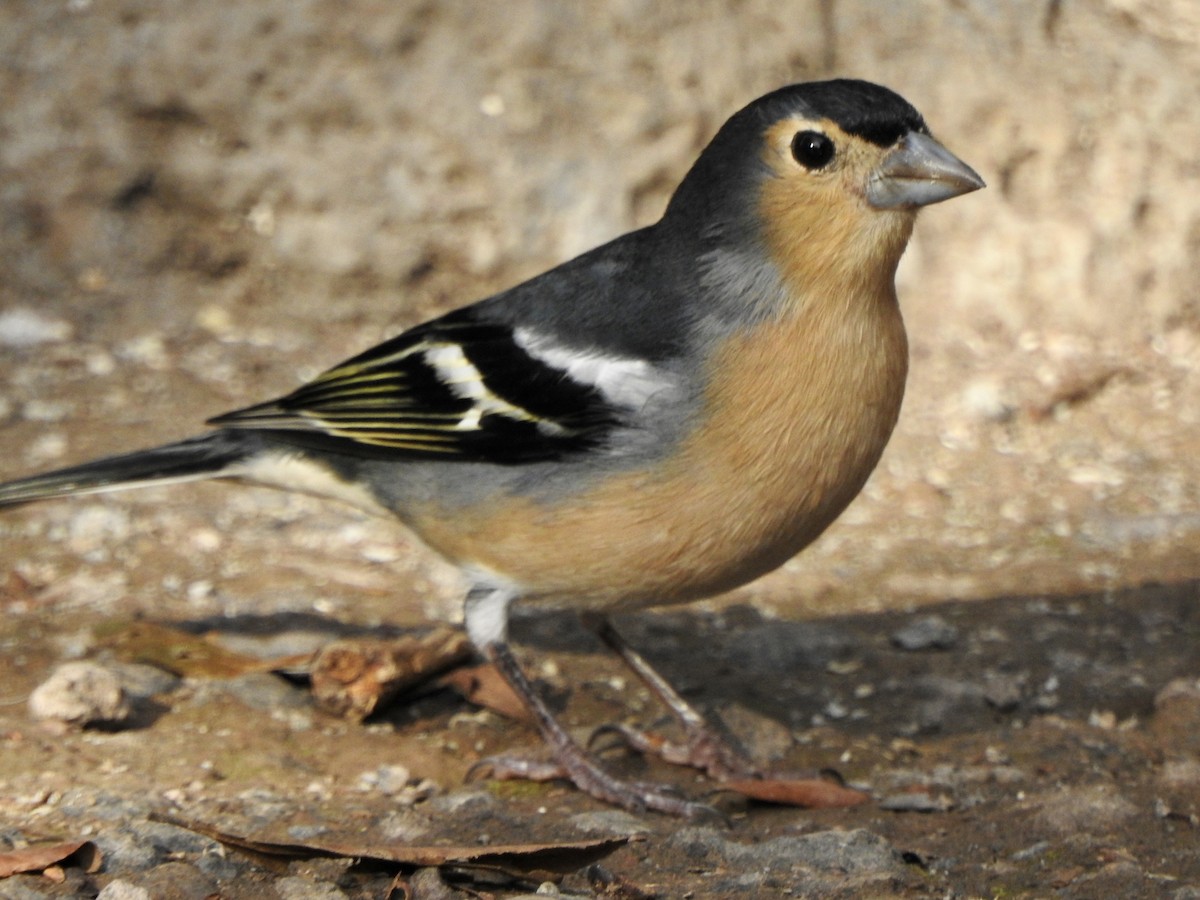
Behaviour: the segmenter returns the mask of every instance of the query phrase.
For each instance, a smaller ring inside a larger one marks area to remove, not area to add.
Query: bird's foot
[[[569,781],[586,794],[604,802],[638,813],[650,810],[693,820],[725,822],[725,817],[714,807],[690,800],[671,786],[620,779],[603,769],[589,756],[581,751],[567,759],[545,760],[505,754],[486,758],[473,765],[467,774],[468,781],[482,776],[500,780],[522,779],[541,782],[560,779]]]
[[[596,749],[598,740],[615,737],[627,746],[639,752],[654,755],[671,764],[687,766],[701,771],[717,780],[749,779],[763,777],[763,772],[745,753],[707,724],[701,725],[692,724],[686,728],[688,738],[683,742],[674,742],[660,735],[624,725],[611,724],[602,726],[592,733],[588,743],[589,749]]]

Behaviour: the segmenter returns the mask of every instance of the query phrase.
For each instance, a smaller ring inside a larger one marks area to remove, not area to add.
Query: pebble
[[[1072,882],[1059,892],[1058,896],[1072,900],[1089,900],[1100,897],[1137,897],[1160,896],[1161,886],[1156,879],[1149,877],[1134,863],[1127,861],[1119,861],[1105,865],[1097,871],[1087,873]]]
[[[253,709],[269,712],[275,712],[279,710],[311,710],[312,702],[309,693],[270,673],[261,672],[247,674],[225,680],[221,684],[226,692]]]
[[[4,880],[0,884],[0,900],[48,900],[49,895],[33,888],[31,884],[42,880],[40,876],[17,875]]]
[[[69,418],[74,411],[73,405],[66,402],[34,399],[25,403],[21,410],[21,415],[26,421],[47,423],[60,422]]]
[[[122,508],[101,503],[82,505],[69,519],[65,544],[72,552],[82,555],[102,550],[106,551],[128,539],[131,532],[131,516]]]
[[[80,726],[92,724],[121,724],[131,716],[131,707],[118,679],[111,671],[95,663],[81,661],[66,663],[58,667],[51,676],[31,693],[28,704],[31,715],[40,720]]]
[[[346,900],[347,895],[333,884],[298,876],[288,876],[276,880],[273,885],[276,892],[282,900]]]
[[[440,873],[435,867],[417,869],[408,880],[412,895],[416,898],[424,898],[424,900],[456,900],[462,895],[447,885]]]
[[[958,399],[962,410],[969,418],[991,423],[1001,423],[1011,418],[1015,410],[1014,402],[1007,396],[1002,385],[993,379],[979,379],[969,384],[962,392]]]
[[[900,854],[882,837],[863,829],[844,831],[823,831],[797,836],[783,836],[753,844],[740,843],[729,839],[725,832],[710,828],[695,827],[680,829],[665,842],[688,855],[698,866],[727,868],[742,874],[729,879],[714,879],[712,894],[758,889],[785,877],[793,891],[805,891],[818,895],[835,887],[842,896],[849,889],[901,877],[905,869]]]
[[[1047,841],[1039,841],[1023,849],[1012,854],[1011,858],[1018,862],[1041,857],[1046,853],[1051,850],[1052,844]]]
[[[1052,834],[1060,835],[1093,834],[1102,835],[1138,814],[1138,808],[1114,788],[1107,785],[1090,785],[1081,787],[1066,787],[1050,795],[1042,802],[1040,810],[1034,818],[1034,824],[1048,830]]]
[[[648,828],[643,820],[627,812],[614,809],[577,814],[569,819],[569,824],[582,833],[610,836],[631,836],[648,833]]]
[[[120,879],[119,879],[111,882],[102,889],[97,896],[97,900],[153,900],[152,894],[145,888]]]
[[[934,794],[922,791],[896,794],[880,799],[879,808],[895,812],[945,812],[955,807],[952,799],[942,794]]]
[[[432,798],[426,805],[430,814],[464,814],[477,815],[495,810],[500,804],[495,795],[485,790],[468,788]]]
[[[210,838],[187,829],[166,822],[144,821],[136,824],[136,833],[140,839],[150,844],[164,856],[173,856],[183,854],[221,853],[221,845]]]
[[[153,900],[205,900],[219,895],[218,886],[214,878],[204,873],[195,866],[182,862],[168,861],[143,874],[128,879],[137,889],[146,891]]]
[[[223,849],[202,855],[196,862],[197,869],[207,876],[220,882],[230,882],[240,877],[248,864],[244,856],[225,856]]]
[[[243,814],[253,822],[253,827],[264,827],[289,814],[294,808],[294,799],[286,796],[280,795],[264,788],[252,788],[240,793],[237,798],[243,805]]]
[[[891,642],[900,649],[913,652],[927,650],[948,650],[953,648],[959,639],[959,630],[940,615],[934,614],[920,617],[891,634]]]
[[[795,738],[791,728],[781,722],[774,716],[763,714],[740,703],[721,704],[719,711],[719,720],[744,748],[753,748],[754,757],[764,761],[781,759],[795,745]]]
[[[69,339],[72,335],[72,326],[64,320],[47,317],[27,308],[19,307],[0,312],[0,345],[17,348],[22,347],[33,347],[41,344],[61,342]]]
[[[1025,673],[990,672],[985,675],[983,692],[984,698],[989,705],[1002,712],[1008,712],[1017,708],[1023,698],[1028,677]]]
[[[163,854],[153,841],[133,827],[122,826],[115,828],[105,828],[98,832],[92,839],[103,855],[105,871],[118,874],[133,873],[149,869],[163,860]]]
[[[983,690],[978,684],[952,677],[930,674],[918,678],[906,689],[918,698],[912,705],[913,716],[903,729],[909,734],[926,734],[940,731],[955,721],[968,721],[983,705]]]
[[[411,778],[411,771],[403,765],[386,764],[361,774],[358,779],[358,789],[362,791],[378,791],[387,795],[394,795],[402,791],[408,784]]]
[[[171,693],[179,687],[182,681],[178,676],[156,666],[137,663],[126,663],[115,661],[106,661],[105,666],[117,679],[124,693],[132,699],[138,700]]]

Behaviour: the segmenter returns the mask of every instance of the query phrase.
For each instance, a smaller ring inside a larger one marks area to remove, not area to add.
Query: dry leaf
[[[532,719],[524,703],[494,667],[490,663],[456,669],[439,679],[439,684],[450,687],[460,693],[468,702],[491,710],[511,719],[530,723]]]
[[[311,674],[313,695],[319,705],[327,711],[357,721],[364,719],[399,694],[468,659],[471,653],[469,640],[459,629],[439,628],[423,635],[407,636],[393,640],[340,640],[322,647],[314,661]]]
[[[155,814],[152,819],[180,827],[208,837],[225,845],[259,855],[288,859],[299,859],[317,857],[363,860],[415,867],[454,866],[457,871],[466,868],[485,869],[532,880],[550,880],[592,864],[628,842],[626,836],[556,843],[453,846],[419,846],[358,843],[356,838],[280,842],[231,834],[206,824]]]
[[[91,841],[72,841],[51,845],[39,845],[0,853],[0,878],[5,878],[18,873],[42,872],[72,860],[88,872],[98,871],[102,861],[102,854]]]

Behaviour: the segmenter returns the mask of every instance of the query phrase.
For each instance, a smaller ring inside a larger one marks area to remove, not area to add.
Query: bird
[[[899,417],[908,367],[907,339],[894,282],[919,209],[985,187],[977,173],[934,138],[920,113],[892,89],[857,79],[794,83],[761,96],[732,115],[703,149],[655,223],[629,232],[518,285],[422,323],[328,370],[287,395],[208,419],[210,430],[187,439],[0,484],[0,508],[71,495],[201,479],[225,479],[315,494],[396,518],[415,538],[456,566],[465,578],[464,625],[477,653],[492,663],[527,708],[553,755],[547,764],[497,757],[494,768],[516,776],[560,775],[600,801],[633,810],[694,817],[707,807],[667,787],[617,778],[567,732],[527,677],[508,640],[511,611],[574,611],[669,705],[688,735],[674,755],[719,777],[754,767],[721,739],[706,719],[622,639],[609,620],[612,614],[709,598],[749,583],[792,558],[821,534],[858,494],[879,459]]]

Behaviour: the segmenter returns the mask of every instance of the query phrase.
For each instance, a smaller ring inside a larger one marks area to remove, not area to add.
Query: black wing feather
[[[519,463],[560,458],[601,444],[620,418],[618,409],[595,387],[575,381],[563,371],[538,360],[518,344],[509,325],[480,319],[470,310],[463,310],[410,330],[338,365],[283,398],[216,417],[209,424],[236,429],[251,429],[269,433],[285,442],[359,456]]]

